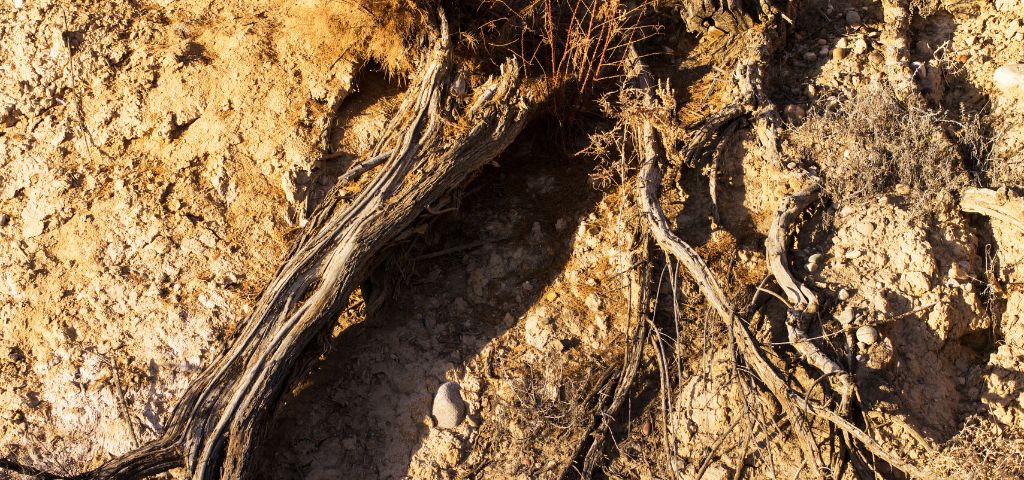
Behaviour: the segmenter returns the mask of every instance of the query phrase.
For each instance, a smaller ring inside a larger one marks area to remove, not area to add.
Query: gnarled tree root
[[[637,180],[636,193],[640,207],[648,221],[652,235],[659,246],[680,263],[696,283],[705,299],[727,325],[734,338],[738,352],[754,373],[782,407],[805,458],[811,465],[816,476],[830,479],[831,473],[821,460],[816,442],[813,437],[809,414],[831,424],[839,430],[858,440],[866,449],[893,467],[915,477],[926,478],[920,469],[881,446],[868,434],[838,414],[821,405],[808,400],[789,388],[776,369],[766,358],[746,325],[741,321],[738,313],[726,296],[715,275],[694,249],[672,232],[658,198],[658,193],[661,181],[661,171],[658,163],[663,154],[657,133],[651,121],[644,121],[639,127],[634,144],[642,150],[643,163]],[[649,74],[635,53],[627,58],[630,72],[641,91],[646,92],[647,101],[654,101]]]
[[[254,454],[264,432],[267,419],[285,387],[296,360],[315,335],[332,322],[377,259],[379,252],[432,202],[504,150],[524,127],[533,102],[524,95],[522,70],[514,61],[503,66],[501,74],[479,87],[471,104],[456,121],[461,128],[446,129],[442,117],[453,77],[448,32],[443,13],[439,12],[426,39],[426,53],[419,63],[419,76],[411,85],[405,99],[372,156],[391,151],[381,171],[350,204],[344,205],[340,185],[334,188],[313,215],[284,262],[264,290],[231,347],[196,379],[172,412],[160,437],[91,471],[65,478],[83,479],[138,479],[184,465],[193,479],[251,478],[255,466]],[[0,465],[50,479],[64,478],[7,461]]]
[[[968,188],[961,193],[960,206],[962,211],[984,215],[1024,233],[1024,199],[1004,189],[996,190],[977,188]]]
[[[767,263],[772,274],[782,289],[789,303],[786,325],[789,341],[794,348],[812,365],[833,381],[833,387],[840,395],[839,413],[845,417],[854,386],[851,374],[827,355],[810,340],[807,331],[809,327],[808,316],[817,313],[818,301],[817,295],[805,285],[795,279],[789,270],[787,255],[787,233],[800,213],[809,205],[818,198],[819,187],[815,184],[800,192],[784,199],[775,214],[765,243]]]

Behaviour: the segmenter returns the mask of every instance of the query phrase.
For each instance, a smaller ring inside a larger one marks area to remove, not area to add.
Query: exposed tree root
[[[446,128],[442,118],[453,77],[447,26],[442,12],[438,14],[433,31],[429,32],[418,79],[412,83],[404,101],[372,156],[391,151],[380,173],[347,206],[338,184],[315,212],[284,263],[266,287],[230,348],[195,380],[171,414],[160,437],[89,472],[67,477],[77,479],[138,479],[184,465],[194,479],[251,478],[254,467],[254,454],[264,432],[267,419],[285,386],[296,360],[313,337],[332,321],[375,262],[379,253],[434,200],[492,159],[512,141],[525,124],[533,102],[526,96],[521,68],[513,62],[503,66],[501,75],[485,83],[453,128]],[[24,467],[20,471],[51,479],[63,477]],[[0,467],[19,470],[14,462],[6,461]]]
[[[982,214],[1024,233],[1024,200],[1005,189],[996,190],[976,188],[968,188],[961,193],[960,208],[966,212]]]
[[[817,313],[818,301],[817,295],[806,286],[795,279],[789,270],[786,251],[787,247],[787,232],[793,224],[801,211],[818,198],[818,185],[814,184],[800,192],[784,199],[775,214],[766,241],[766,258],[771,272],[787,298],[789,303],[786,326],[790,343],[810,364],[832,379],[834,388],[841,396],[839,411],[845,417],[854,386],[851,374],[827,355],[810,340],[807,331],[809,327],[808,317]]]
[[[822,467],[808,421],[789,399],[786,385],[763,355],[753,337],[726,296],[715,275],[695,250],[672,232],[658,198],[658,193],[661,181],[661,171],[657,161],[661,157],[660,147],[653,124],[646,120],[640,127],[636,144],[642,148],[643,163],[638,178],[637,190],[638,202],[650,226],[652,235],[659,246],[678,261],[697,284],[704,297],[732,331],[740,354],[769,389],[780,401],[787,416],[793,424],[806,458],[813,460],[816,472],[821,473]],[[631,74],[635,75],[642,90],[647,91],[651,102],[651,80],[640,60],[634,54]]]
[[[911,97],[919,97],[923,100],[914,82],[914,74],[909,67],[909,51],[907,38],[911,18],[907,0],[882,0],[883,20],[884,27],[882,41],[884,48],[883,55],[885,59],[888,80],[901,99],[906,101]]]
[[[917,467],[881,446],[869,435],[839,414],[805,398],[789,388],[776,369],[766,358],[759,345],[726,296],[716,276],[693,248],[674,234],[660,205],[658,194],[661,181],[661,171],[658,163],[662,155],[660,142],[653,124],[645,119],[639,127],[634,144],[642,150],[643,163],[638,176],[637,191],[640,207],[647,219],[653,237],[660,247],[678,260],[695,282],[708,303],[728,326],[741,357],[781,406],[802,451],[815,476],[823,478],[833,478],[833,473],[822,461],[808,414],[829,423],[847,435],[857,440],[869,451],[893,467],[913,476],[924,478],[923,474]],[[650,76],[638,58],[634,55],[628,58],[631,76],[635,77],[640,90],[646,93],[647,101],[654,102]],[[784,209],[777,231],[790,222],[789,218],[799,211],[798,204],[808,203],[803,197]],[[791,286],[799,295],[808,296],[790,276]],[[823,362],[825,368],[832,368]]]

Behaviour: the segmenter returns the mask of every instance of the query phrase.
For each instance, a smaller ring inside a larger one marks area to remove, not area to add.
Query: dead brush
[[[543,367],[525,369],[522,375],[513,381],[512,386],[515,396],[513,413],[517,424],[523,432],[525,439],[536,439],[544,432],[565,432],[581,425],[581,420],[586,416],[585,399],[585,391],[586,377],[573,374],[566,369],[565,358],[549,352],[541,363]]]
[[[602,384],[599,365],[589,364],[581,368],[575,367],[560,353],[549,352],[531,366],[527,365],[511,384],[513,395],[507,409],[508,417],[501,422],[510,435],[513,450],[522,460],[523,466],[530,468],[529,459],[569,458],[582,436],[588,432],[593,415],[593,398]]]
[[[792,155],[820,165],[823,191],[838,205],[848,204],[895,192],[908,196],[911,212],[920,215],[933,214],[946,207],[953,193],[969,183],[959,155],[952,143],[943,137],[939,115],[920,106],[900,103],[888,86],[874,84],[847,98],[835,98],[807,116],[806,122],[787,133]]]
[[[1000,425],[986,418],[976,416],[968,418],[963,429],[955,436],[944,444],[942,450],[932,458],[931,470],[935,478],[964,479],[983,479],[1004,480],[1024,478],[1024,431],[1011,426]]]
[[[510,54],[519,58],[523,63],[540,71],[549,91],[564,90],[579,94],[590,91],[597,82],[619,77],[622,55],[628,46],[648,38],[655,33],[654,28],[643,24],[641,20],[652,7],[651,0],[645,0],[629,5],[619,0],[483,0],[478,3],[466,2],[459,6],[467,17],[471,10],[475,21],[465,29],[466,45],[475,48],[480,45],[494,57],[502,57]]]

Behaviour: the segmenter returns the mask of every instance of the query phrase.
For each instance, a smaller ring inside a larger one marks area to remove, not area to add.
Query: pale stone
[[[432,410],[432,414],[438,427],[444,429],[452,429],[457,427],[463,420],[466,414],[466,405],[460,394],[460,388],[458,384],[454,382],[446,382],[440,386],[434,398]]]
[[[839,317],[839,321],[844,325],[852,324],[855,318],[855,315],[852,307],[848,307],[842,311]]]
[[[872,345],[878,341],[879,337],[878,331],[874,327],[865,325],[857,329],[856,333],[856,337],[858,341],[866,345]]]
[[[993,75],[994,82],[997,88],[1007,94],[1011,94],[1017,96],[1024,95],[1024,64],[1009,64],[998,68]]]

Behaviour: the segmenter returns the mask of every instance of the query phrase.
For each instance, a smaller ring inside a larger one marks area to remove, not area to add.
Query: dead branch
[[[524,93],[522,69],[514,61],[503,66],[500,75],[479,87],[470,106],[455,120],[462,129],[446,129],[442,116],[448,106],[452,64],[447,27],[443,12],[438,12],[426,37],[426,53],[420,62],[419,77],[411,84],[404,101],[372,155],[393,151],[379,174],[347,205],[338,184],[331,190],[256,303],[241,332],[226,352],[200,374],[173,410],[160,437],[87,473],[66,477],[76,479],[138,479],[184,465],[194,479],[252,478],[256,452],[269,417],[292,372],[295,361],[316,334],[333,321],[387,244],[400,233],[432,202],[505,149],[525,125],[533,101]],[[39,471],[41,478],[63,478]]]

